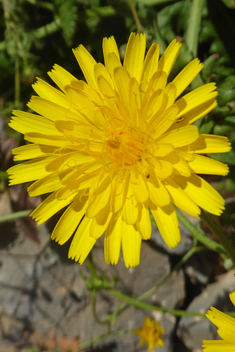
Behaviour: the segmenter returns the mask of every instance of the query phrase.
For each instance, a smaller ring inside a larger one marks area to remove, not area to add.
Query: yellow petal
[[[194,200],[197,205],[209,212],[216,215],[220,215],[224,209],[224,200],[217,191],[204,180],[198,176],[193,173],[190,177],[186,178],[182,176],[174,176],[173,180],[179,185],[190,198]]]
[[[105,207],[98,212],[92,222],[90,229],[90,236],[95,237],[93,238],[98,239],[106,230],[113,215],[111,211],[110,213],[110,202],[108,202]]]
[[[151,175],[149,180],[148,178],[148,180],[147,184],[149,191],[149,196],[151,201],[156,205],[160,207],[162,207],[168,205],[170,202],[170,197],[168,192],[165,187],[159,179],[155,178],[152,183],[151,179]]]
[[[170,107],[173,103],[174,104],[176,98],[177,90],[175,84],[172,82],[170,82],[165,89],[166,90],[164,90],[168,97],[168,102],[166,108],[166,109]]]
[[[227,327],[229,329],[235,329],[235,318],[228,315],[224,313],[213,307],[210,307],[210,311],[209,309],[206,315],[209,320],[219,328],[223,327]]]
[[[109,199],[111,190],[111,181],[109,175],[102,181],[102,182],[96,193],[93,198],[87,210],[86,216],[90,218],[93,218],[101,209],[105,207]]]
[[[167,95],[165,94],[163,90],[159,89],[155,91],[147,101],[146,104],[142,104],[142,108],[141,114],[145,119],[149,121],[148,125],[151,130],[152,121],[153,122],[158,118],[160,114],[164,112],[167,105],[168,99]]]
[[[134,267],[138,265],[139,265],[140,259],[141,242],[141,238],[140,233],[136,230],[134,226],[126,224],[123,220],[122,229],[122,248],[124,260],[126,267]]]
[[[173,169],[173,173],[182,175],[183,176],[189,177],[191,174],[192,173],[187,161],[181,156],[181,154],[176,153],[172,153],[164,157],[165,161],[172,164]]]
[[[69,168],[71,168],[69,169],[75,168],[79,165],[80,165],[94,161],[94,159],[88,155],[84,154],[80,152],[71,152],[73,153],[68,153],[66,154],[53,159],[46,167],[47,171],[52,172],[62,170]]]
[[[157,148],[154,153],[156,156],[157,157],[163,157],[169,154],[174,151],[174,147],[170,144],[159,143],[156,147],[157,147]]]
[[[169,193],[173,203],[178,207],[187,213],[195,217],[199,216],[201,212],[200,209],[190,197],[172,180],[170,178],[165,181],[164,180],[164,185],[168,191]]]
[[[51,238],[56,241],[61,245],[68,241],[79,224],[85,213],[85,209],[87,204],[87,197],[81,197],[81,194],[79,194],[69,207],[66,210],[60,218],[55,227],[52,233]]]
[[[94,73],[94,68],[96,64],[96,62],[89,52],[81,45],[77,48],[72,50],[77,60],[87,82],[91,87],[97,88],[97,86]]]
[[[53,102],[65,108],[69,109],[70,107],[70,103],[68,99],[65,94],[64,94],[57,89],[56,89],[41,79],[39,78],[37,78],[37,80],[32,86],[36,93],[42,98]]]
[[[109,37],[111,38],[104,38],[103,41],[103,49],[104,59],[105,65],[111,75],[112,75],[113,71],[115,67],[121,66],[120,58],[119,53],[116,42],[113,36]]]
[[[128,189],[127,197],[123,206],[122,213],[122,217],[125,222],[130,225],[131,225],[135,224],[139,213],[138,204],[134,195],[130,186]]]
[[[19,164],[12,167],[7,170],[10,180],[10,185],[32,181],[43,178],[44,177],[49,175],[50,174],[46,169],[46,165],[51,162],[54,158],[53,157],[49,157],[47,158],[43,158],[35,160],[24,162],[26,163]]]
[[[66,70],[60,66],[56,64],[55,64],[50,72],[48,72],[48,74],[50,77],[62,91],[65,91],[65,88],[66,86],[71,84],[71,82],[77,81],[77,78],[76,78]]]
[[[145,91],[145,95],[143,101],[143,105],[144,105],[147,98],[148,100],[151,95],[152,94],[159,89],[164,90],[166,86],[167,82],[167,76],[165,72],[163,71],[156,71],[153,75],[149,83],[147,83],[147,89],[143,90]],[[143,88],[142,84],[141,83],[140,89],[142,92]]]
[[[143,62],[145,54],[146,44],[146,38],[145,34],[139,34],[131,33],[131,34],[128,41],[124,59],[124,63],[123,65],[129,73],[131,77],[135,77],[138,82],[139,82],[142,74],[143,66]]]
[[[189,112],[185,114],[177,119],[175,124],[173,125],[172,125],[171,129],[181,128],[182,127],[191,124],[202,117],[206,115],[215,108],[218,104],[217,102],[214,96],[214,98],[213,98],[198,106],[196,106],[192,109],[188,111]]]
[[[235,318],[232,317],[220,311],[213,307],[211,307],[209,311],[208,311],[206,315],[208,319],[212,321],[218,328],[217,333],[218,331],[219,336],[223,339],[228,343],[234,344],[234,349],[235,347],[235,342],[234,338],[235,334]]]
[[[177,90],[177,94],[176,97],[178,97],[187,87],[194,79],[197,75],[202,69],[203,68],[203,64],[196,58],[187,65],[176,77],[173,81],[173,82],[175,85]]]
[[[14,148],[12,151],[13,156],[14,154],[14,160],[20,161],[19,160],[33,159],[35,158],[51,156],[51,154],[55,155],[57,150],[57,148],[53,146],[48,146],[33,144],[27,144],[29,145],[24,145],[20,147]]]
[[[178,56],[182,44],[176,41],[176,39],[169,44],[169,45],[160,59],[158,69],[160,69],[166,72],[168,76]]]
[[[79,226],[75,234],[69,249],[68,257],[82,264],[87,257],[94,245],[96,241],[96,239],[95,239],[89,235],[90,231],[90,227],[93,219],[89,219],[85,216],[79,225]]]
[[[189,151],[193,151],[196,153],[204,154],[211,153],[225,153],[230,151],[231,149],[231,144],[228,139],[227,137],[221,136],[209,135],[203,134],[198,136],[200,137],[188,147]]]
[[[135,197],[138,202],[143,203],[148,199],[149,195],[148,189],[145,181],[142,176],[138,173],[136,173],[133,171],[131,175],[131,179],[130,186]]]
[[[111,208],[114,213],[118,212],[122,207],[126,198],[127,193],[129,185],[129,180],[124,181],[126,182],[121,181],[119,182],[116,178],[115,183],[113,186],[113,190],[111,194]]]
[[[109,84],[113,89],[113,82],[108,71],[106,67],[100,63],[99,63],[95,65],[94,71],[95,77],[98,85],[99,87],[98,81],[100,77],[103,77]]]
[[[229,295],[230,299],[234,306],[235,306],[235,290],[233,290]]]
[[[123,225],[123,221],[120,215],[116,220],[113,216],[113,218],[110,222],[108,227],[105,233],[105,237],[104,250],[105,260],[106,264],[117,264],[119,259],[120,253],[121,244],[121,240],[123,232],[122,225]]]
[[[173,105],[170,107],[161,114],[160,114],[158,118],[155,119],[155,121],[153,121],[151,127],[149,128],[153,128],[155,131],[152,135],[153,138],[156,139],[160,136],[164,134],[171,126],[175,121],[177,116],[178,111],[178,107],[175,105]],[[163,142],[161,141],[161,143],[165,143]],[[174,145],[173,143],[170,144]],[[169,144],[169,139],[168,142]]]
[[[126,69],[122,67],[121,67],[114,69],[114,77],[116,86],[119,96],[122,106],[129,110],[130,106],[129,105],[130,100],[129,97],[129,85],[130,79],[128,73]]]
[[[215,83],[209,83],[200,87],[185,95],[174,103],[179,107],[178,119],[179,118],[180,118],[192,110],[199,106],[204,104],[209,101],[210,101],[215,98],[218,94],[218,92],[214,91],[216,87]]]
[[[37,221],[38,225],[40,225],[41,224],[47,220],[60,210],[72,202],[74,195],[72,195],[66,199],[64,200],[58,200],[56,196],[56,192],[54,192],[43,201],[30,215],[31,217]]]
[[[181,147],[187,145],[196,141],[199,135],[197,126],[193,126],[189,125],[191,126],[186,126],[179,129],[177,129],[165,134],[164,136],[159,138],[158,142],[161,143],[167,143],[172,144],[174,148]]]
[[[74,141],[66,140],[67,139],[63,136],[53,135],[49,135],[40,133],[36,133],[32,132],[30,133],[26,133],[25,136],[25,140],[36,144],[40,144],[50,146],[65,148],[68,147],[75,145]]]
[[[160,45],[155,43],[153,44],[152,44],[146,55],[144,62],[142,75],[142,79],[144,78],[148,81],[149,81],[158,68],[158,62],[160,50]]]
[[[156,209],[150,209],[152,213],[157,225],[160,232],[165,242],[168,246],[169,248],[173,248],[177,246],[177,245],[180,241],[180,233],[178,221],[176,213],[174,208],[172,204],[170,204],[164,207],[159,207],[155,210]]]
[[[173,166],[171,161],[169,162],[165,160],[151,158],[150,160],[149,158],[149,163],[150,161],[152,165],[153,163],[154,170],[154,174],[161,179],[161,180],[171,176],[173,172],[174,171]]]
[[[146,240],[151,238],[152,226],[150,218],[149,209],[144,205],[143,204],[140,214],[141,212],[140,220],[137,224],[137,227],[140,233],[143,240]]]
[[[66,117],[67,109],[63,108],[63,107],[52,102],[41,98],[36,96],[32,96],[31,99],[28,104],[27,104],[29,108],[52,121],[61,120],[66,120]]]
[[[58,172],[56,172],[40,179],[32,184],[27,190],[30,196],[36,196],[44,194],[53,192],[59,190],[62,186],[63,188],[62,179],[70,172],[72,172],[69,170],[62,171]]]
[[[56,128],[53,122],[42,116],[37,115],[21,111],[18,111],[14,110],[13,113],[17,116],[12,116],[9,126],[14,129],[23,134],[30,132],[46,133],[60,136],[62,135]]]
[[[234,352],[235,350],[235,345],[233,344],[227,343],[226,341],[220,340],[204,340],[203,343],[202,348],[203,346],[203,352]]]
[[[196,173],[203,174],[207,174],[222,175],[224,176],[228,174],[229,170],[228,166],[216,160],[206,157],[199,155],[187,153],[180,153],[181,156],[188,162],[188,166]]]

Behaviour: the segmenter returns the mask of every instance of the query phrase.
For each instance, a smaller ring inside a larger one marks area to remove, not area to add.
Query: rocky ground
[[[36,238],[30,238],[22,225],[22,221],[17,221],[3,224],[0,229],[0,352],[4,352],[81,351],[76,347],[81,343],[87,342],[107,333],[107,327],[96,322],[92,311],[91,296],[85,285],[83,276],[88,274],[87,262],[82,266],[67,259],[68,246],[61,247],[50,240],[51,224],[39,226]],[[235,281],[232,271],[226,272],[218,255],[207,250],[194,255],[182,268],[174,272],[171,276],[146,302],[159,306],[174,309],[183,309],[204,313],[212,305],[224,311],[232,311],[233,307],[228,298],[228,293],[235,288]],[[146,315],[150,315],[157,320],[161,320],[166,332],[164,336],[165,346],[155,350],[161,352],[200,352],[202,339],[217,339],[216,329],[207,319],[190,317],[176,318],[172,315],[146,311],[130,306],[116,318],[112,327],[112,334],[96,341],[86,350],[104,352],[121,352],[147,351],[147,346],[140,347],[138,338],[131,331],[140,327]],[[122,258],[117,266],[106,266],[103,257],[103,242],[99,241],[93,251],[93,259],[98,273],[106,275],[108,279],[118,278],[115,289],[136,298],[158,283],[170,272],[172,268],[193,245],[192,240],[186,230],[182,228],[183,240],[177,248],[170,251],[164,245],[158,232],[154,229],[153,240],[143,243],[141,257],[141,265],[136,268],[125,269]],[[112,314],[117,308],[127,305],[105,290],[101,290],[97,296],[96,311],[100,320],[104,319],[107,314]],[[6,195],[0,195],[0,216],[11,213],[11,206]],[[118,330],[124,330],[122,336],[118,335]]]

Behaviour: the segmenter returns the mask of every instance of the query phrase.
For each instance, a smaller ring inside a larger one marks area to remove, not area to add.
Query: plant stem
[[[133,0],[129,0],[129,3],[130,7],[134,20],[135,21],[138,33],[142,32],[142,26],[139,19],[138,15],[136,11],[135,5]]]
[[[185,39],[188,46],[189,50],[194,56],[195,57],[197,56],[198,36],[200,28],[201,17],[202,9],[204,2],[204,0],[193,0],[192,3],[188,24],[185,36]]]
[[[0,171],[0,179],[8,179],[8,174],[4,171]]]
[[[106,325],[108,326],[108,330],[109,330],[110,322],[106,320],[104,321],[100,320],[97,314],[96,309],[96,291],[94,291],[96,290],[92,291],[91,295],[92,299],[91,303],[92,305],[92,310],[93,316],[96,322],[101,325]]]
[[[9,221],[15,220],[21,218],[23,218],[29,216],[32,211],[33,210],[24,210],[22,211],[16,212],[11,214],[0,217],[0,223],[3,223]]]
[[[19,56],[20,55],[16,54],[15,63],[15,93],[14,106],[15,108],[19,108],[20,98],[20,67]]]
[[[208,248],[221,254],[224,259],[226,255],[226,252],[223,246],[207,237],[200,232],[177,208],[175,208],[177,215],[178,218],[185,228],[189,230],[190,232],[194,237]]]
[[[217,238],[224,248],[228,256],[229,257],[230,257],[233,263],[234,269],[235,267],[235,250],[232,244],[227,238],[222,229],[217,217],[214,217],[215,222],[211,219],[209,215],[203,210],[201,212],[201,218],[207,225],[212,232]]]
[[[54,21],[43,26],[34,31],[33,35],[35,38],[40,39],[47,36],[52,34],[59,30],[61,28],[60,19],[57,17]]]
[[[128,296],[114,289],[109,289],[108,292],[112,295],[130,304],[138,307],[145,310],[156,311],[158,311],[164,313],[168,313],[177,317],[186,316],[192,316],[205,317],[205,314],[200,313],[181,310],[177,310],[164,308],[142,302],[139,300]]]

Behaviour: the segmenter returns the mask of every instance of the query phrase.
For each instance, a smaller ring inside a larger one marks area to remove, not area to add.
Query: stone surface
[[[208,250],[196,253],[186,262],[185,267],[185,271],[190,279],[190,280],[194,285],[199,283],[204,285],[210,282],[213,277],[214,277],[216,273],[216,269],[218,268],[218,257],[216,253]]]
[[[206,313],[208,309],[212,306],[224,312],[229,311],[233,311],[234,307],[229,299],[229,293],[235,288],[234,271],[231,271],[219,277],[218,278],[217,282],[208,285],[206,289],[198,296],[192,301],[187,310],[197,312]],[[184,317],[180,319],[177,331],[178,338],[179,337],[189,349],[201,349],[201,344],[203,339],[208,340],[215,339],[219,339],[217,332],[217,328],[207,319],[202,318],[198,317]]]
[[[153,226],[151,241],[152,241],[158,246],[171,255],[177,255],[181,256],[188,252],[192,247],[193,245],[193,240],[192,235],[188,232],[189,231],[182,226],[184,225],[179,224],[181,233],[181,241],[175,248],[171,248],[171,249],[166,245],[159,231],[154,227]]]
[[[0,299],[0,319],[5,318],[4,324],[7,328],[2,340],[4,341],[4,349],[12,347],[12,343],[16,346],[23,346],[31,341],[29,337],[32,331],[34,336],[44,337],[46,342],[53,328],[56,336],[72,339],[80,338],[81,342],[87,342],[107,332],[107,326],[97,324],[92,313],[91,297],[80,274],[88,275],[87,264],[81,265],[67,259],[67,250],[66,246],[51,245],[50,237],[46,226],[39,226],[39,233],[40,245],[24,235],[20,232],[12,245],[5,247],[1,250],[0,285],[1,290]],[[114,266],[107,266],[104,261],[103,246],[103,239],[98,242],[93,251],[93,260],[99,274],[104,274],[110,279],[120,277],[115,288],[121,292],[136,298],[160,282],[165,276],[169,274],[171,269],[169,256],[153,247],[144,241],[142,246],[141,257],[141,265],[136,268],[126,269],[122,256],[118,265]],[[175,328],[176,319],[166,314],[153,313],[131,306],[118,316],[112,327],[112,331],[123,330],[127,332],[131,329],[137,329],[143,324],[145,316],[149,315],[161,320],[166,331],[165,338],[165,346],[162,352],[173,352],[173,332]],[[171,308],[176,308],[180,306],[185,298],[184,279],[183,270],[174,273],[169,280],[152,295],[148,297],[146,301],[155,305]],[[139,348],[139,339],[131,332],[120,336],[115,334],[98,343],[109,351],[120,351],[131,352],[135,350],[142,351],[146,350],[146,346]],[[119,307],[127,305],[106,291],[102,291],[97,294],[96,310],[100,320],[105,319],[106,314],[111,314]]]

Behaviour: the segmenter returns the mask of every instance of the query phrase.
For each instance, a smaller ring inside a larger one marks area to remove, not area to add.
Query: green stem
[[[88,267],[91,277],[91,278],[93,282],[97,280],[98,278],[95,268],[92,257],[92,253],[90,252],[87,259]]]
[[[46,26],[41,27],[34,31],[33,36],[38,39],[45,37],[54,33],[61,28],[60,19],[58,18],[56,18],[55,21],[52,22],[45,25]]]
[[[156,311],[158,311],[164,313],[168,313],[177,317],[188,316],[194,317],[195,316],[201,317],[205,317],[205,314],[202,314],[197,312],[193,312],[181,310],[177,310],[164,308],[142,302],[140,300],[132,298],[114,289],[109,289],[108,292],[112,295],[124,301],[130,303],[128,304],[133,305],[145,310]]]
[[[0,171],[0,179],[8,179],[8,174],[4,171]]]
[[[15,63],[15,95],[14,106],[15,108],[19,108],[20,100],[20,64],[19,59],[20,61],[18,54],[16,54]]]
[[[178,218],[185,228],[189,230],[190,232],[194,237],[208,248],[221,254],[224,259],[226,255],[226,252],[223,246],[207,237],[200,232],[177,208],[175,208],[177,215]]]
[[[95,290],[91,292],[92,300],[91,302],[92,306],[92,310],[93,316],[96,322],[101,325],[106,325],[108,326],[108,330],[109,330],[110,324],[110,322],[106,320],[104,321],[100,320],[97,314],[96,309],[96,292]]]
[[[0,217],[0,223],[3,223],[9,221],[15,220],[21,218],[23,218],[29,216],[32,211],[33,210],[26,210],[17,212],[4,216]]]
[[[212,232],[217,238],[224,248],[228,256],[229,257],[230,257],[233,263],[234,268],[235,266],[235,250],[232,244],[227,238],[224,233],[218,220],[215,216],[214,218],[215,222],[211,219],[209,215],[203,210],[201,212],[201,218],[207,225]]]
[[[197,56],[198,36],[200,28],[201,16],[204,0],[193,0],[192,3],[190,14],[188,22],[188,26],[185,35],[185,39],[188,46],[189,50],[194,56],[195,57]]]
[[[136,10],[135,5],[133,0],[129,0],[129,3],[130,7],[134,20],[135,21],[138,33],[142,32],[142,26],[137,13]]]

